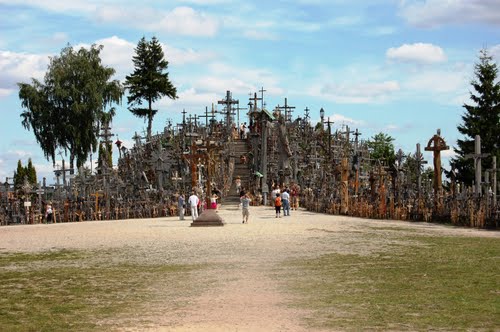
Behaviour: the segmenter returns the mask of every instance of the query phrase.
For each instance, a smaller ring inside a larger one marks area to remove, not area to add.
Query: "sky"
[[[45,159],[32,133],[22,127],[20,116],[22,109],[18,94],[17,82],[30,82],[32,78],[43,80],[50,56],[57,56],[68,43],[76,48],[97,44],[104,46],[101,56],[103,64],[117,70],[114,78],[121,81],[133,71],[132,57],[139,39],[156,36],[162,44],[170,78],[178,92],[178,100],[162,99],[154,106],[160,110],[153,121],[153,132],[160,132],[169,120],[175,123],[181,122],[183,109],[192,114],[202,115],[205,109],[223,98],[228,89],[244,108],[249,102],[249,95],[263,88],[266,108],[271,109],[287,100],[289,105],[295,106],[294,117],[302,116],[306,107],[310,110],[312,121],[318,121],[321,107],[336,129],[346,126],[360,131],[364,140],[380,132],[393,136],[396,150],[400,148],[406,153],[414,153],[417,142],[424,148],[438,128],[451,148],[461,136],[456,129],[464,112],[463,103],[470,103],[471,82],[480,49],[487,47],[496,62],[500,64],[500,0],[297,0],[293,1],[187,0],[154,1],[80,0],[65,1],[53,0],[0,0],[0,183],[13,176],[19,159],[25,166],[31,157],[39,178],[46,177],[48,185],[55,182],[52,162]],[[129,149],[133,144],[132,136],[145,130],[147,123],[131,114],[124,98],[112,123],[112,131]],[[443,151],[444,168],[454,152]],[[62,158],[69,159],[63,152],[56,157],[56,168],[60,168]],[[432,166],[432,154],[424,151],[424,156]]]

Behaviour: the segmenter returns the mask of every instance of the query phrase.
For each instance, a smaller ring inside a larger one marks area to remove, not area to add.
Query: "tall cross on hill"
[[[225,109],[224,115],[225,113],[226,117],[226,127],[228,131],[229,133],[231,129],[232,120],[231,122],[231,115],[235,115],[232,111],[232,105],[239,104],[239,100],[236,100],[232,99],[231,93],[228,89],[226,92],[226,98],[218,101],[218,104],[224,105]]]
[[[278,106],[277,108],[281,110],[282,109],[284,110],[285,114],[285,121],[291,121],[291,114],[295,108],[295,106],[289,106],[287,102],[287,98],[285,98],[285,102],[284,106]]]
[[[261,109],[264,109],[264,104],[265,106],[263,95],[264,97],[264,92],[267,92],[267,90],[265,90],[262,86],[261,89],[258,91],[261,92]]]

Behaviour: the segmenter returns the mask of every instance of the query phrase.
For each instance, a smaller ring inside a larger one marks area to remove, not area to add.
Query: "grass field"
[[[416,237],[412,235],[401,240],[408,241],[409,245],[392,245],[390,249],[380,253],[365,256],[334,254],[325,254],[316,259],[287,261],[283,270],[287,274],[282,276],[294,299],[293,307],[310,310],[307,320],[308,327],[337,330],[441,330],[455,331],[464,330],[482,330],[491,331],[500,329],[500,240],[491,238],[449,237]]]
[[[112,251],[103,252],[85,251],[68,251],[67,250],[34,254],[0,254],[0,330],[5,331],[103,331],[118,326],[126,326],[131,322],[147,325],[149,317],[155,314],[154,302],[159,300],[156,288],[166,289],[160,285],[169,285],[167,295],[162,289],[161,296],[168,296],[172,311],[185,305],[182,298],[197,290],[193,288],[187,291],[178,286],[190,278],[189,272],[202,266],[164,265],[147,265],[127,262],[109,263],[117,253]],[[102,263],[106,256],[110,259],[106,264]]]

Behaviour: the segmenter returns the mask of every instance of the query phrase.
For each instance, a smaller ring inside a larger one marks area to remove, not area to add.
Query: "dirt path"
[[[66,249],[119,249],[121,260],[139,260],[144,263],[164,264],[204,264],[209,267],[195,271],[185,286],[194,282],[202,286],[202,291],[195,296],[187,295],[187,303],[172,312],[170,303],[154,302],[155,310],[148,313],[139,311],[137,315],[147,315],[148,326],[138,323],[120,330],[128,331],[311,331],[303,324],[306,313],[289,306],[290,296],[276,277],[276,268],[283,269],[283,262],[292,259],[301,259],[329,253],[345,253],[365,255],[375,251],[383,251],[395,242],[394,232],[428,235],[475,236],[500,238],[500,232],[495,232],[422,223],[361,219],[310,213],[306,211],[293,211],[291,217],[276,219],[272,208],[259,207],[251,209],[250,224],[241,224],[241,211],[233,209],[222,209],[219,213],[227,224],[223,227],[197,228],[189,227],[191,220],[181,221],[174,217],[153,219],[77,223],[69,224],[13,226],[0,228],[0,252],[35,251]],[[158,294],[170,294],[169,285],[159,285]],[[187,291],[181,287],[174,292],[181,295]]]

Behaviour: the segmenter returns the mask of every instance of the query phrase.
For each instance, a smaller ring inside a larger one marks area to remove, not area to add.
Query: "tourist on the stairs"
[[[241,189],[241,180],[239,176],[237,176],[235,180],[236,192],[238,194],[240,193]]]

